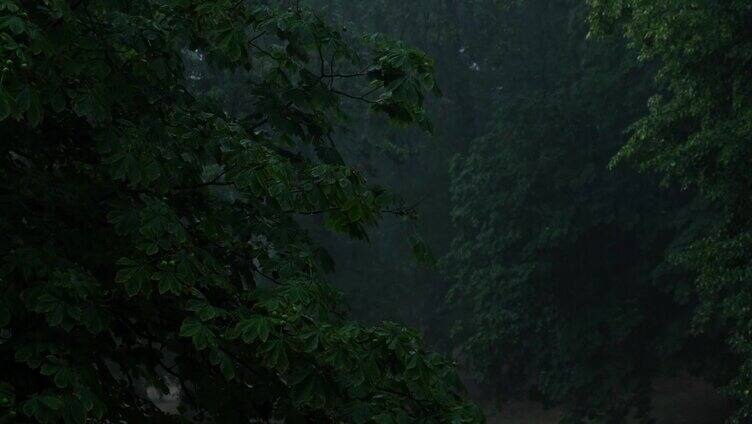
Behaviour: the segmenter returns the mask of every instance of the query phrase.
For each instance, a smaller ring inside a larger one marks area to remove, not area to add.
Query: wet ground
[[[719,424],[724,422],[728,416],[730,406],[728,400],[721,396],[717,389],[706,383],[690,377],[677,378],[659,381],[654,386],[655,394],[653,400],[655,424]],[[560,410],[544,410],[540,404],[532,402],[514,402],[502,405],[501,410],[496,411],[492,408],[488,408],[487,416],[489,424],[557,424],[562,415]]]

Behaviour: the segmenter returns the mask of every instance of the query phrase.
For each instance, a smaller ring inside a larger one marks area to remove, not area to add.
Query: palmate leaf
[[[180,294],[184,287],[177,274],[170,272],[163,272],[154,275],[153,278],[158,280],[158,290],[160,295],[171,293],[176,295]]]
[[[22,34],[25,31],[27,22],[25,20],[18,16],[11,15],[0,18],[0,29],[5,29],[16,35]]]
[[[275,339],[269,340],[263,345],[262,350],[264,354],[264,358],[268,365],[282,372],[288,371],[289,363],[288,351],[289,347],[283,338]]]
[[[318,373],[314,370],[306,370],[292,382],[293,386],[293,391],[294,401],[300,405],[314,405],[319,404],[325,400],[326,387],[326,383]]]
[[[94,121],[103,121],[109,119],[109,109],[104,95],[99,88],[99,90],[89,90],[82,92],[76,93],[72,100],[75,113],[82,117],[85,117]]]
[[[190,337],[198,350],[203,350],[208,347],[216,345],[216,339],[210,327],[199,320],[195,318],[187,318],[180,327],[179,335],[182,337]]]
[[[62,409],[64,405],[63,401],[59,397],[51,395],[37,395],[23,403],[23,411],[28,417],[32,418],[41,423],[50,423],[55,422],[58,415],[58,411]]]
[[[69,395],[64,398],[64,405],[62,413],[62,416],[65,423],[76,424],[85,424],[87,419],[87,413],[88,411],[86,406],[82,400],[76,397]]]
[[[410,237],[409,240],[412,251],[414,255],[417,260],[424,264],[431,265],[436,265],[436,259],[425,242],[420,236],[416,234]]]
[[[128,295],[133,296],[137,295],[140,291],[148,286],[151,278],[151,274],[148,265],[128,258],[122,258],[116,263],[121,267],[116,276],[116,282],[123,284]]]
[[[239,322],[236,327],[236,331],[245,343],[250,343],[257,340],[263,343],[267,341],[272,329],[272,324],[270,318],[258,315],[255,315]]]

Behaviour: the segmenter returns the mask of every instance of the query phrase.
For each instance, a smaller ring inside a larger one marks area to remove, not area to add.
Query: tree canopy
[[[516,38],[504,53],[507,79],[499,101],[495,127],[453,162],[453,215],[458,231],[445,264],[457,281],[448,298],[461,317],[454,330],[461,346],[487,383],[504,395],[515,398],[527,387],[546,403],[567,405],[573,419],[622,420],[636,409],[648,414],[652,378],[686,365],[685,347],[696,341],[687,335],[689,298],[675,303],[672,291],[685,289],[680,278],[663,264],[663,255],[681,224],[665,216],[676,213],[683,200],[677,193],[658,190],[650,178],[641,178],[626,170],[609,171],[607,163],[625,141],[624,130],[642,112],[651,88],[651,75],[617,38],[585,42],[587,9],[574,0],[552,7],[546,2],[529,2],[506,12]],[[521,84],[514,80],[527,73],[536,77]]]
[[[0,80],[1,198],[0,339],[0,416],[7,421],[22,416],[41,422],[180,420],[180,416],[219,422],[278,419],[288,422],[481,422],[479,410],[467,403],[450,363],[439,355],[427,353],[415,332],[393,324],[368,328],[345,320],[337,294],[323,281],[331,261],[298,223],[297,215],[323,215],[326,228],[360,239],[394,204],[393,196],[344,163],[330,135],[343,121],[342,98],[354,99],[398,123],[428,125],[422,106],[425,94],[436,89],[432,60],[417,50],[381,37],[369,37],[356,47],[309,10],[297,7],[259,6],[242,1],[47,0],[36,2],[1,0],[0,5]],[[240,77],[234,89],[243,91],[242,115],[235,113],[196,87],[203,77],[189,61]],[[178,384],[182,397],[178,415],[163,414],[142,392],[145,387],[165,388]]]
[[[500,51],[505,70],[493,128],[452,162],[452,211],[457,233],[444,265],[455,278],[448,302],[461,318],[454,330],[457,342],[486,383],[508,398],[529,394],[549,405],[564,405],[572,422],[620,422],[630,415],[649,422],[654,381],[686,372],[712,381],[736,397],[736,421],[750,418],[749,377],[749,206],[750,76],[750,28],[752,8],[747,2],[625,1],[591,0],[587,6],[577,2],[520,1],[499,16],[514,37]]]
[[[591,24],[597,33],[622,31],[641,58],[658,64],[657,78],[663,89],[650,99],[648,112],[632,125],[630,138],[614,159],[614,164],[629,162],[643,170],[660,174],[664,183],[699,192],[698,198],[713,213],[712,217],[682,239],[671,260],[693,273],[695,277],[693,288],[700,300],[693,322],[693,331],[697,333],[717,332],[725,336],[737,360],[729,361],[735,369],[722,377],[738,402],[736,419],[744,421],[752,417],[749,373],[752,368],[752,340],[750,336],[750,304],[752,293],[749,288],[752,217],[749,203],[752,186],[750,162],[752,131],[752,76],[749,71],[752,60],[752,4],[741,1],[691,3],[679,1],[657,2],[642,1],[608,2],[592,0]]]
[[[485,419],[468,397],[483,405],[493,422],[495,411],[523,398],[554,409],[564,423],[661,422],[656,386],[665,381],[701,381],[718,389],[722,405],[717,417],[740,423],[752,420],[752,291],[749,287],[752,240],[750,144],[752,129],[752,2],[736,0],[36,0],[0,0],[0,422],[207,422],[476,423]],[[167,406],[159,399],[177,393],[178,402]]]

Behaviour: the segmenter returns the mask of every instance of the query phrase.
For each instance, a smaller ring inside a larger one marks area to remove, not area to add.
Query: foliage
[[[749,305],[752,295],[749,285],[751,265],[749,255],[752,237],[752,216],[749,202],[752,186],[750,162],[752,130],[752,77],[749,72],[752,59],[752,4],[744,1],[605,1],[591,0],[591,23],[598,34],[620,29],[643,59],[659,63],[658,78],[667,88],[651,99],[649,112],[632,126],[630,139],[614,159],[616,163],[631,162],[643,170],[656,171],[663,176],[665,183],[698,190],[704,200],[720,210],[716,219],[702,231],[688,236],[674,260],[697,274],[695,289],[702,299],[694,320],[695,332],[721,331],[728,336],[731,346],[744,360],[729,388],[739,401],[737,420],[746,421],[752,417],[752,402],[749,372],[752,367],[752,340],[749,327],[752,316]]]
[[[373,39],[367,57],[314,15],[301,8],[252,7],[242,1],[45,0],[37,2],[0,0],[0,96],[1,182],[0,360],[5,366],[0,381],[0,413],[5,420],[22,415],[39,422],[181,420],[160,412],[142,392],[147,387],[181,386],[181,416],[220,422],[279,419],[289,422],[481,422],[477,410],[465,402],[449,362],[425,351],[415,333],[391,324],[369,328],[344,321],[334,292],[321,280],[329,261],[295,220],[299,214],[322,214],[327,228],[361,239],[391,204],[391,197],[341,161],[329,134],[342,118],[341,97],[364,97],[341,87],[333,64],[365,70],[359,89],[373,91],[372,109],[402,123],[423,123],[424,92],[434,89],[431,60],[415,49],[381,39]],[[242,75],[243,103],[230,112],[194,88],[205,81],[184,66],[185,57],[233,75]]]
[[[449,248],[453,232],[450,215],[449,162],[454,155],[465,150],[471,140],[483,132],[491,116],[494,95],[503,66],[498,60],[498,50],[507,40],[506,28],[498,23],[497,17],[507,3],[496,0],[463,1],[429,0],[398,1],[394,0],[307,0],[305,3],[325,13],[343,29],[345,35],[356,36],[362,31],[377,32],[415,45],[435,59],[436,74],[441,86],[441,95],[427,98],[426,107],[433,119],[431,132],[398,129],[385,124],[383,118],[354,105],[346,106],[348,114],[357,125],[340,128],[333,136],[347,161],[360,169],[372,180],[391,188],[404,200],[399,210],[405,213],[384,220],[379,227],[369,231],[369,243],[312,233],[317,239],[321,239],[336,259],[336,271],[331,279],[343,291],[355,317],[372,322],[387,318],[409,323],[420,328],[430,343],[447,350],[452,348],[447,329],[453,318],[443,306],[443,299],[450,285],[443,272],[435,267],[433,258],[443,255]],[[404,244],[405,234],[410,234],[411,247]]]
[[[443,265],[456,281],[447,301],[460,317],[454,331],[464,358],[478,371],[485,383],[506,398],[531,395],[547,404],[564,404],[572,422],[620,422],[630,415],[649,420],[652,379],[681,371],[706,372],[705,365],[724,354],[711,335],[701,337],[690,334],[690,312],[695,302],[688,276],[665,263],[665,255],[682,230],[695,223],[682,214],[691,196],[657,189],[653,180],[620,169],[608,171],[608,162],[625,141],[624,130],[644,112],[646,99],[654,88],[650,67],[640,64],[618,38],[586,41],[585,6],[575,1],[555,2],[529,1],[508,9],[499,20],[509,27],[510,38],[500,56],[504,65],[495,126],[488,134],[473,141],[467,153],[454,159],[452,171],[452,212],[458,232]]]

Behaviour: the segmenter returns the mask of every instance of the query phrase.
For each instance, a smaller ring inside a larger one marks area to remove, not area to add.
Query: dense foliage
[[[659,63],[658,80],[666,86],[665,91],[651,98],[649,112],[632,126],[630,140],[615,158],[615,162],[633,162],[644,170],[657,171],[667,184],[698,190],[702,199],[719,210],[715,219],[685,241],[673,260],[696,273],[695,287],[701,301],[694,320],[694,330],[700,334],[718,330],[727,337],[734,352],[742,357],[743,362],[729,388],[739,403],[737,419],[745,422],[752,417],[752,381],[749,377],[752,370],[751,306],[752,294],[749,284],[751,272],[752,212],[749,201],[752,190],[752,168],[750,164],[752,127],[752,4],[746,1],[654,2],[637,0],[621,2],[592,0],[591,20],[595,29],[601,33],[616,30],[624,32],[641,57]]]
[[[651,172],[641,177],[625,164],[608,164],[630,137],[624,134],[653,107],[652,94],[670,92],[673,84],[686,84],[684,75],[667,76],[659,51],[681,54],[677,43],[638,31],[636,24],[662,35],[665,16],[677,18],[671,25],[685,37],[717,37],[712,41],[694,38],[688,51],[711,49],[714,53],[692,68],[699,75],[720,73],[718,82],[738,80],[746,63],[743,47],[746,5],[692,4],[685,2],[591,2],[589,10],[583,2],[429,0],[357,2],[309,1],[347,28],[380,30],[409,40],[434,55],[444,97],[429,106],[438,118],[431,138],[406,132],[396,136],[372,117],[360,114],[359,126],[346,157],[417,203],[419,233],[443,259],[439,273],[418,268],[397,246],[406,231],[390,226],[371,235],[375,245],[357,251],[352,243],[335,244],[339,279],[359,317],[397,316],[420,324],[433,341],[460,352],[459,356],[493,392],[505,398],[529,395],[548,404],[565,404],[574,419],[588,417],[615,421],[629,414],[649,416],[655,379],[689,373],[723,385],[738,374],[739,353],[723,343],[730,330],[724,317],[707,318],[726,307],[712,306],[694,283],[696,267],[714,263],[711,257],[690,256],[685,248],[715,231],[714,226],[724,219],[716,198],[697,194],[699,187],[683,182],[663,188]],[[657,51],[636,51],[619,36],[623,33]],[[445,307],[436,302],[446,291],[445,275],[456,283]],[[452,189],[447,191],[449,162],[454,153],[461,153],[451,166]],[[705,96],[716,104],[723,96],[722,88]],[[681,124],[667,131],[682,138]],[[645,16],[632,26],[624,25],[640,13]],[[456,227],[448,227],[450,208]],[[722,35],[712,34],[713,27],[722,29]]]
[[[687,306],[674,301],[673,290],[686,290],[681,279],[662,265],[663,254],[680,224],[672,217],[681,201],[679,196],[653,188],[654,182],[627,172],[610,172],[606,165],[624,142],[624,129],[642,112],[651,86],[651,73],[637,62],[618,39],[586,41],[585,8],[578,2],[532,2],[506,10],[506,20],[516,36],[504,52],[504,91],[498,98],[497,124],[489,134],[473,142],[467,154],[453,162],[453,215],[459,230],[445,264],[457,279],[448,301],[465,312],[454,330],[468,358],[501,393],[511,397],[529,388],[545,402],[567,404],[573,418],[623,419],[637,406],[641,416],[648,413],[652,377],[682,367],[688,338]]]
[[[394,208],[390,196],[343,162],[329,135],[342,120],[341,97],[357,98],[396,122],[426,124],[422,106],[425,92],[435,89],[431,60],[419,51],[374,36],[356,49],[313,14],[301,8],[253,7],[242,1],[47,0],[36,2],[1,0],[0,5],[0,141],[0,228],[0,293],[0,418],[54,422],[180,420],[159,411],[143,393],[146,387],[180,386],[180,415],[216,422],[280,419],[291,422],[481,422],[477,409],[467,404],[449,363],[437,355],[426,353],[415,333],[395,325],[365,327],[343,320],[336,295],[322,280],[330,261],[295,220],[298,215],[322,214],[327,228],[361,239],[383,212]],[[243,102],[233,110],[212,100],[209,90],[202,89],[202,66],[217,70],[211,75],[236,75]]]
[[[406,131],[385,125],[383,119],[360,108],[348,110],[356,124],[334,134],[334,139],[343,147],[343,156],[372,180],[390,187],[403,198],[408,214],[397,218],[388,218],[369,234],[369,243],[329,237],[321,238],[335,257],[336,270],[332,280],[344,293],[354,315],[364,320],[377,321],[385,317],[407,322],[420,328],[432,343],[449,348],[445,329],[451,318],[441,306],[449,283],[432,264],[449,246],[452,236],[448,186],[450,181],[448,161],[453,155],[466,149],[469,140],[479,135],[491,116],[491,102],[500,65],[495,62],[495,44],[505,38],[504,28],[497,24],[501,3],[495,0],[468,1],[456,0],[414,0],[409,2],[390,0],[359,1],[343,0],[307,0],[306,2],[327,15],[350,35],[358,35],[362,30],[380,32],[417,46],[435,59],[435,68],[442,95],[427,98],[426,107],[432,118],[432,132]],[[421,261],[416,261],[411,251],[415,251]]]
[[[484,418],[467,401],[449,360],[426,351],[417,332],[394,324],[362,325],[392,318],[419,327],[431,344],[452,353],[482,401],[527,398],[562,409],[567,422],[652,422],[656,381],[689,376],[716,384],[732,401],[736,423],[752,420],[752,291],[749,287],[752,240],[750,144],[752,129],[752,3],[738,0],[210,0],[0,0],[0,403],[0,422],[284,421],[289,422],[479,422]],[[178,411],[165,412],[154,391],[179,391]]]
[[[529,393],[547,403],[566,405],[571,420],[621,421],[630,414],[649,421],[652,384],[659,377],[689,372],[725,386],[737,398],[737,420],[750,418],[750,293],[748,289],[750,221],[749,192],[750,89],[752,7],[747,2],[627,1],[591,0],[588,9],[578,1],[525,1],[509,8],[498,19],[510,28],[507,49],[499,49],[504,66],[493,129],[453,163],[452,208],[458,233],[444,264],[456,280],[448,301],[462,317],[454,331],[466,358],[505,397]],[[645,176],[632,174],[626,162],[637,163]]]

